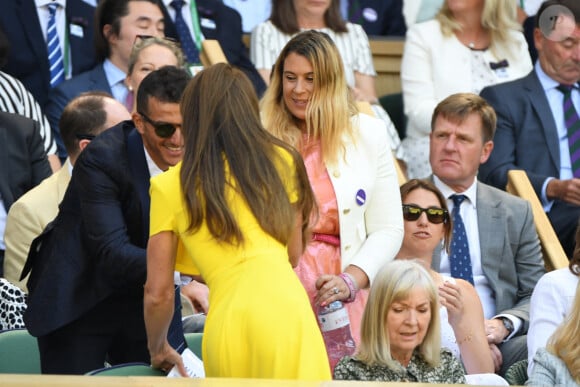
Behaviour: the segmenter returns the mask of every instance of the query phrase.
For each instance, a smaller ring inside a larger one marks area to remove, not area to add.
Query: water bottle
[[[325,306],[319,306],[317,315],[320,327],[325,344],[331,369],[332,371],[341,358],[345,356],[352,355],[355,351],[356,347],[350,331],[350,322],[348,313],[342,302],[337,300]]]

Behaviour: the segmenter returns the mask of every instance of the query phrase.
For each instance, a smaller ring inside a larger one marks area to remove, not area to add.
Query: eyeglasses
[[[91,134],[82,134],[76,133],[78,134],[75,134],[76,139],[81,140],[88,140],[92,141],[96,136]]]
[[[405,204],[402,206],[403,212],[403,218],[407,221],[414,221],[418,220],[422,213],[425,212],[427,216],[428,221],[434,224],[440,224],[446,222],[449,218],[448,211],[442,208],[436,207],[422,208],[418,206],[409,204]]]
[[[137,111],[138,114],[147,122],[154,127],[156,135],[162,138],[170,138],[174,134],[177,129],[176,125],[170,123],[158,122],[151,120],[148,116],[141,112]]]
[[[137,35],[136,35],[134,40],[133,45],[137,44],[138,42],[145,41],[151,39],[157,39],[173,43],[174,44],[178,45],[179,43],[178,41],[170,37],[157,36],[151,35],[139,34]]]

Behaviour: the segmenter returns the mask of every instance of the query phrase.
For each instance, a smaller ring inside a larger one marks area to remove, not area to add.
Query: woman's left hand
[[[444,282],[438,289],[440,300],[442,305],[447,308],[448,314],[448,319],[451,326],[455,326],[455,324],[459,323],[464,316],[464,303],[462,294],[461,290],[458,285],[450,282]]]
[[[151,367],[159,369],[167,373],[176,365],[180,374],[184,377],[189,377],[185,369],[181,355],[177,351],[171,347],[167,341],[166,341],[161,351],[157,353],[150,352],[151,360]]]
[[[315,299],[315,305],[325,306],[337,300],[344,300],[350,297],[350,291],[344,280],[337,275],[324,274],[318,278],[315,284],[317,291]]]

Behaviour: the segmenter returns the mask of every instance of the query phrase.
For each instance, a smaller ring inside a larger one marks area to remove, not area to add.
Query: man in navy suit
[[[129,91],[124,83],[128,68],[129,57],[137,35],[163,36],[164,23],[159,0],[102,0],[97,7],[95,17],[96,35],[95,40],[98,64],[91,69],[59,85],[51,91],[45,113],[50,123],[57,143],[59,156],[63,162],[66,158],[66,150],[59,133],[58,124],[63,109],[71,100],[81,93],[86,91],[99,90],[107,92],[124,105]]]
[[[28,331],[38,338],[42,372],[54,374],[81,374],[102,367],[105,361],[114,364],[129,362],[150,362],[143,316],[143,288],[146,277],[146,249],[149,233],[149,177],[162,172],[181,160],[183,148],[179,102],[190,76],[184,70],[173,67],[164,67],[146,76],[140,86],[137,98],[137,112],[132,114],[133,121],[125,121],[105,131],[91,141],[78,158],[68,187],[56,218],[34,242],[23,272],[24,277],[32,269],[28,283],[29,297],[25,320]],[[178,295],[176,309],[168,340],[178,350],[184,346]]]
[[[480,94],[496,109],[498,120],[497,130],[494,139],[495,147],[488,161],[479,168],[479,180],[505,190],[508,171],[512,169],[525,170],[541,202],[568,257],[572,256],[575,243],[575,232],[580,215],[580,178],[574,177],[572,168],[563,106],[564,94],[558,89],[559,85],[573,86],[571,97],[576,110],[580,113],[580,92],[577,87],[580,76],[580,3],[576,0],[550,0],[543,3],[538,11],[534,33],[535,46],[538,52],[538,59],[532,72],[525,77],[511,82],[485,88]],[[549,21],[558,20],[557,24]]]
[[[221,1],[217,0],[191,0],[186,2],[182,9],[182,13],[187,25],[187,20],[193,23],[193,14],[190,7],[191,1],[195,3],[201,33],[205,39],[214,39],[218,41],[229,63],[243,71],[246,74],[253,84],[259,98],[265,90],[266,86],[263,80],[250,60],[247,52],[247,48],[242,40],[242,25],[241,18],[237,11],[224,5]],[[165,16],[165,35],[175,39],[179,38],[174,22],[175,18],[175,11],[171,5],[172,0],[162,0],[163,6],[163,12]],[[193,27],[189,26],[190,34]],[[192,37],[196,36],[192,32]]]
[[[4,231],[7,214],[11,206],[17,199],[50,175],[51,171],[43,145],[38,122],[32,120],[16,114],[0,112],[0,278],[3,274],[3,264],[5,248],[4,241]]]
[[[402,0],[341,0],[341,6],[343,14],[347,20],[357,24],[360,24],[368,35],[381,36],[405,36],[407,28],[402,13]]]
[[[0,15],[0,26],[8,37],[12,48],[6,65],[2,70],[19,79],[34,96],[42,108],[46,105],[50,88],[50,79],[48,55],[46,39],[46,21],[41,25],[40,20],[48,20],[48,11],[45,4],[51,1],[19,0],[3,0]],[[95,7],[82,0],[57,0],[63,7],[56,13],[56,22],[62,34],[59,34],[61,49],[69,54],[65,56],[65,67],[67,78],[79,74],[92,68],[96,63],[95,52],[93,42],[93,19]],[[69,47],[64,48],[67,42]]]

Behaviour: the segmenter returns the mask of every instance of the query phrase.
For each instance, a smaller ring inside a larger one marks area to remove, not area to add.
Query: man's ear
[[[486,162],[490,156],[493,149],[494,145],[493,141],[490,140],[485,143],[482,150],[480,158],[480,164],[482,164]]]
[[[140,114],[135,111],[131,114],[131,115],[133,123],[134,123],[136,128],[139,133],[143,135],[145,131],[144,122],[144,121]]]
[[[86,139],[82,139],[80,140],[79,141],[79,149],[81,153],[88,145],[91,141],[91,140]]]

